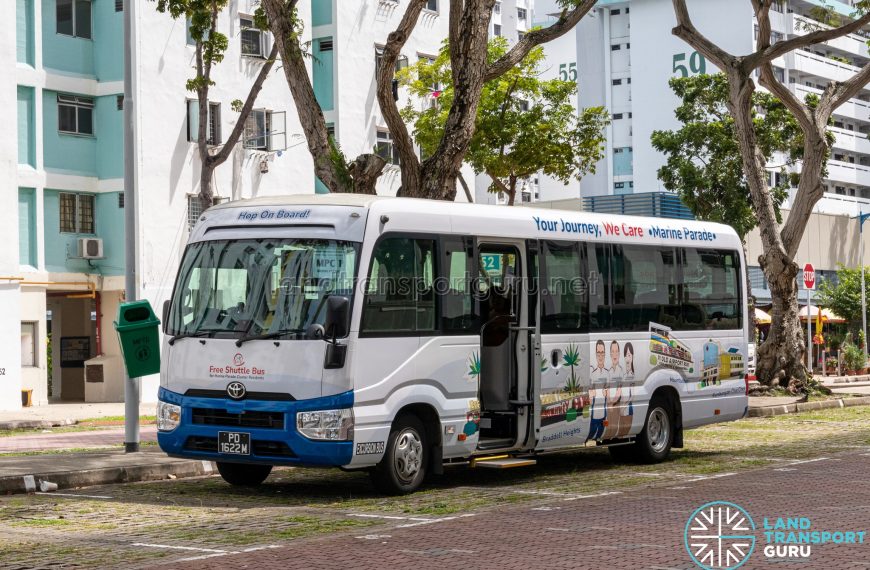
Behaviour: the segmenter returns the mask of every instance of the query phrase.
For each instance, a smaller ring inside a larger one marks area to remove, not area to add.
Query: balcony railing
[[[856,184],[862,186],[870,186],[870,167],[852,163],[830,159],[827,163],[828,174],[827,179],[838,182],[842,182],[850,184]]]
[[[835,116],[840,116],[854,119],[866,122],[870,122],[870,102],[864,101],[854,97],[844,104],[835,111]],[[796,83],[792,83],[791,87],[796,96],[803,101],[808,93],[819,95],[823,92],[819,89]]]
[[[850,64],[845,63],[801,49],[794,52],[791,57],[794,57],[794,69],[820,77],[837,81],[846,81],[860,71],[860,68]]]
[[[866,58],[870,57],[866,43],[867,39],[855,34],[848,34],[824,43],[826,45]],[[821,23],[808,17],[797,14],[790,14],[792,20],[791,25],[787,28],[793,33],[797,35],[805,35],[816,29],[831,29],[831,27]]]

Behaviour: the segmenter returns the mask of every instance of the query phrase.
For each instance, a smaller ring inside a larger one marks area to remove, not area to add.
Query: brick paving
[[[41,433],[0,437],[0,454],[4,453],[83,448],[100,448],[120,445],[124,443],[124,428],[113,428],[54,433]],[[157,429],[153,425],[140,427],[140,442],[149,442],[156,441]]]
[[[757,524],[758,547],[743,568],[805,568],[870,569],[870,544],[813,546],[810,560],[767,560],[761,550],[764,545],[761,527],[765,517],[809,517],[816,530],[870,530],[870,489],[866,477],[870,469],[870,453],[866,449],[814,460],[788,463],[733,475],[717,475],[676,485],[670,484],[586,498],[545,494],[533,504],[507,505],[430,524],[396,520],[372,530],[296,541],[291,546],[193,561],[176,567],[189,568],[378,569],[399,567],[421,569],[478,568],[690,569],[695,568],[682,545],[684,527],[691,511],[714,499],[734,502],[748,510]]]

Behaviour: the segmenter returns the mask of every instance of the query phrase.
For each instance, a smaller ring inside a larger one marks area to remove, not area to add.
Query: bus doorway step
[[[531,466],[536,464],[536,460],[528,458],[519,458],[506,455],[500,455],[496,456],[482,457],[472,459],[470,465],[473,468],[480,468],[503,469],[521,467]]]

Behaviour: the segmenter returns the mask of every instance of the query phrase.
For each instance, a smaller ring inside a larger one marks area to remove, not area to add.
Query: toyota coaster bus
[[[216,461],[221,476],[232,485],[259,485],[275,465],[329,466],[370,471],[377,488],[390,494],[417,490],[427,473],[439,473],[450,463],[496,468],[533,464],[537,454],[584,446],[608,446],[614,458],[658,462],[683,443],[683,430],[744,417],[747,412],[746,360],[748,332],[745,263],[739,238],[728,226],[690,221],[350,195],[257,198],[223,204],[205,211],[194,228],[182,260],[171,300],[164,307],[164,341],[158,411],[159,444],[168,455]]]

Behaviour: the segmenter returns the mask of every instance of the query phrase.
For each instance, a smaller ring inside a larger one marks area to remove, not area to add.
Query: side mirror
[[[348,297],[344,296],[330,296],[327,300],[326,314],[325,318],[324,327],[326,337],[331,338],[334,342],[336,338],[343,337],[348,334],[350,313],[350,301]]]
[[[170,310],[170,300],[166,299],[164,302],[162,308],[162,329],[165,334],[168,326],[168,318]]]

